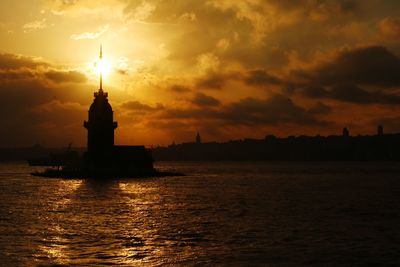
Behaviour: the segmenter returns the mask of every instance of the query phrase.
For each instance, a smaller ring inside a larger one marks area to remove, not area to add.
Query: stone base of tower
[[[61,169],[49,169],[43,172],[31,174],[38,176],[72,179],[78,178],[83,179],[89,178],[100,179],[130,178],[151,177],[174,176],[181,176],[182,174],[178,173],[157,171],[153,166],[153,159],[149,151],[143,146],[114,146],[111,154],[106,156],[106,158],[102,158],[97,155],[91,155],[87,152],[78,164],[67,164]]]
[[[86,171],[100,173],[133,173],[138,172],[143,173],[150,172],[154,171],[153,163],[154,161],[149,151],[143,146],[113,146],[109,153],[101,154],[96,154],[88,152],[84,155],[84,160],[82,165],[82,169]]]

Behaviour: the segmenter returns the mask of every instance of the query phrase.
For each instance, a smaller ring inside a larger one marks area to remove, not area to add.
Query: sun
[[[111,63],[108,59],[104,58],[103,59],[98,61],[96,64],[97,66],[97,70],[99,75],[102,74],[104,76],[108,76],[110,74],[112,67]]]

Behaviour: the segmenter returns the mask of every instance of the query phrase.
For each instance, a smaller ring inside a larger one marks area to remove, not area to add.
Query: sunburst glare
[[[107,76],[111,73],[112,67],[112,66],[111,62],[106,58],[101,59],[103,60],[99,60],[95,63],[95,67],[97,71],[97,72],[99,76],[101,72],[103,76]]]

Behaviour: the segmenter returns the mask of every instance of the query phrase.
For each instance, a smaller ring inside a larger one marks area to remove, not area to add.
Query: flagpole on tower
[[[103,69],[102,64],[102,45],[100,45],[100,58],[99,56],[100,60],[100,64],[99,62],[100,66],[100,91],[102,91],[102,67]]]

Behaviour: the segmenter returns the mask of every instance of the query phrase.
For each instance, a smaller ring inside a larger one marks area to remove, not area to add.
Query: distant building
[[[377,131],[377,135],[380,136],[384,135],[384,130],[382,125],[378,125]]]
[[[275,135],[270,134],[265,136],[265,141],[269,141],[276,140],[277,139]]]
[[[344,130],[343,131],[342,136],[345,137],[349,137],[350,135],[349,131],[347,127],[346,127],[342,129]]]
[[[196,139],[196,144],[201,144],[201,138],[199,132],[197,132]]]

